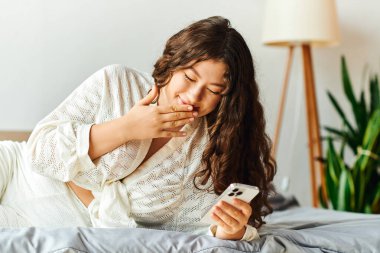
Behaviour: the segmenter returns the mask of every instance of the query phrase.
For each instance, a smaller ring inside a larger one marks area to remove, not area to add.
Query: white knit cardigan
[[[201,118],[182,128],[189,134],[185,138],[173,138],[163,147],[140,166],[150,147],[151,140],[131,141],[106,154],[93,162],[88,155],[90,126],[124,116],[135,104],[146,95],[155,81],[150,75],[121,65],[110,65],[98,71],[86,80],[52,112],[37,124],[28,142],[28,158],[34,171],[61,181],[73,181],[78,185],[91,190],[95,197],[88,208],[92,222],[95,227],[113,227],[117,226],[136,227],[145,227],[181,231],[206,232],[209,226],[198,223],[205,210],[209,209],[215,202],[217,195],[209,191],[195,189],[193,182],[194,175],[201,167],[201,157],[208,140],[207,130],[205,120]]]

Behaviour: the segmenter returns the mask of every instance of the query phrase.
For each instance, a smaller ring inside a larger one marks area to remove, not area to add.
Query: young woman
[[[107,66],[91,76],[51,113],[37,124],[26,147],[16,143],[7,143],[7,148],[20,149],[20,160],[24,161],[22,154],[28,152],[23,174],[39,178],[26,184],[45,182],[48,193],[38,195],[40,206],[52,207],[40,215],[31,215],[34,211],[8,200],[0,204],[10,207],[32,225],[50,217],[56,217],[57,209],[65,213],[62,223],[69,224],[76,222],[98,227],[112,226],[143,227],[202,233],[208,230],[208,226],[199,222],[204,212],[213,206],[213,218],[217,224],[209,229],[213,235],[221,239],[250,240],[256,237],[256,229],[263,224],[262,217],[271,212],[267,199],[276,166],[270,155],[271,143],[265,132],[265,118],[259,95],[251,53],[241,35],[231,27],[228,20],[221,17],[211,17],[192,24],[171,37],[168,41],[162,55],[155,64],[152,76],[120,65]],[[250,204],[236,199],[234,206],[224,202],[214,203],[218,197],[231,183],[243,183],[260,187],[260,193]],[[48,202],[53,199],[54,205]]]

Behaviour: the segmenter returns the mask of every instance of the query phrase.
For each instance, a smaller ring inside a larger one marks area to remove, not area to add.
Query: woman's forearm
[[[106,122],[100,124],[96,124],[92,125],[90,130],[89,151],[88,153],[91,159],[94,160],[98,158],[107,153],[108,153],[129,141],[128,128],[125,121],[125,116]],[[94,197],[91,191],[78,186],[74,182],[70,181],[67,184],[77,196],[80,200],[86,207],[90,204]]]
[[[92,126],[90,130],[90,136],[89,155],[92,161],[105,154],[110,152],[115,149],[129,141],[128,132],[125,120],[125,116],[101,124],[97,124]]]

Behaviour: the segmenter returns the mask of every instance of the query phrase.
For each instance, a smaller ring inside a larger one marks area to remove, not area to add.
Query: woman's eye
[[[223,92],[218,92],[213,90],[209,88],[207,88],[208,91],[215,95],[221,95],[222,93]],[[191,82],[195,82],[195,80],[190,78],[187,74],[184,74],[185,79]]]
[[[186,79],[192,82],[196,81],[192,79],[185,74],[184,74]]]
[[[221,92],[217,92],[212,90],[209,88],[206,89],[212,93],[212,94],[217,95],[221,95]]]

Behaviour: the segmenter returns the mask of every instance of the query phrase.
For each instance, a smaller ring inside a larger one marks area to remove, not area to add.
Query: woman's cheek
[[[207,115],[215,110],[218,104],[219,103],[214,103],[210,104],[202,105],[200,112],[199,110],[199,115],[202,116],[203,116]]]

